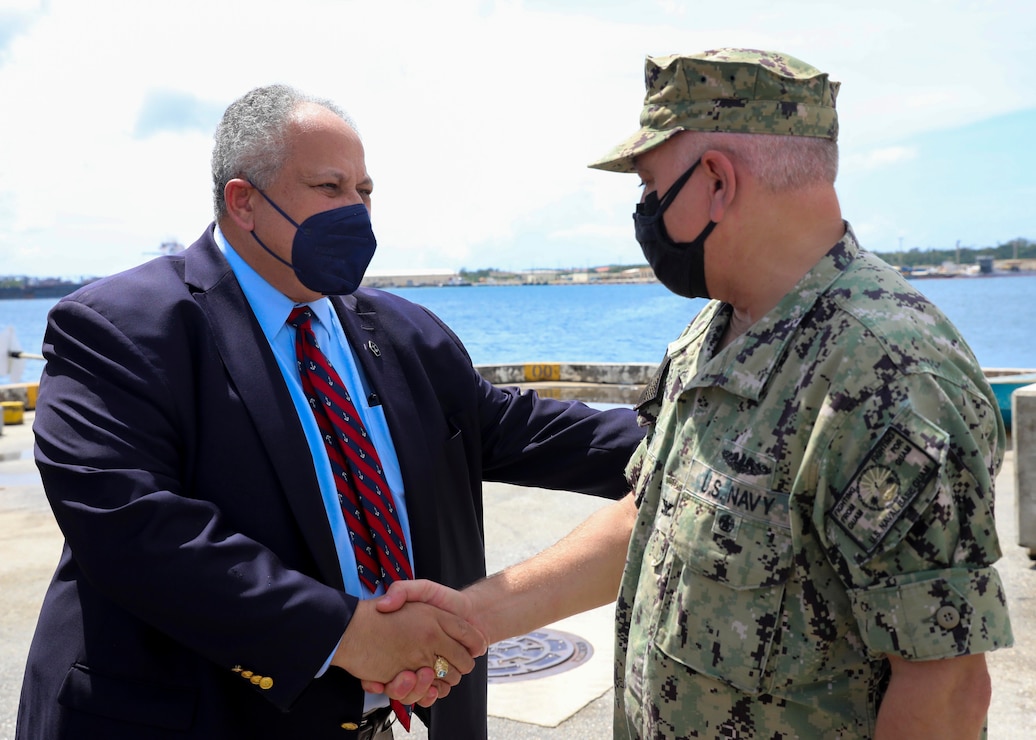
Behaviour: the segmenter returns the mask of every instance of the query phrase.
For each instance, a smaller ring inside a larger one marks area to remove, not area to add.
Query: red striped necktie
[[[313,312],[307,306],[296,306],[286,322],[296,329],[296,358],[303,389],[313,411],[324,441],[356,561],[360,580],[371,593],[383,583],[386,588],[394,581],[413,578],[402,529],[378,454],[341,379],[321,350],[312,329]],[[394,701],[392,706],[405,729],[409,730],[411,708]]]

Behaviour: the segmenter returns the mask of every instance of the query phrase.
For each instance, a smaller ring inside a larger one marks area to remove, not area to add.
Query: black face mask
[[[701,160],[699,159],[677,179],[660,200],[655,190],[647,194],[643,202],[638,204],[633,215],[636,238],[645,256],[659,281],[675,294],[690,298],[709,298],[705,277],[704,252],[705,241],[717,224],[711,221],[692,242],[676,243],[669,237],[664,224],[663,214],[689,179]]]

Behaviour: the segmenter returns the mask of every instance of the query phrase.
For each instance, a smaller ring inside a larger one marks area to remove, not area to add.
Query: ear
[[[247,232],[253,231],[254,226],[253,197],[255,189],[248,181],[240,178],[235,178],[227,182],[224,189],[224,195],[228,217],[239,227]]]
[[[714,149],[703,153],[700,165],[710,179],[712,191],[710,201],[710,220],[719,223],[733,203],[737,188],[737,178],[733,164],[727,155]]]

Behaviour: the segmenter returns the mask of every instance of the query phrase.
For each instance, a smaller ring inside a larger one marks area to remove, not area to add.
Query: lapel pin
[[[371,339],[367,346],[369,350],[373,353],[375,357],[380,357],[381,353],[379,347]]]

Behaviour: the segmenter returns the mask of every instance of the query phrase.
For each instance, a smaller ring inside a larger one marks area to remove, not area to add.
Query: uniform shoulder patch
[[[945,434],[919,416],[911,415],[923,428],[915,429],[895,423],[886,430],[870,450],[828,514],[865,553],[872,554],[891,529],[938,472],[946,447]]]

